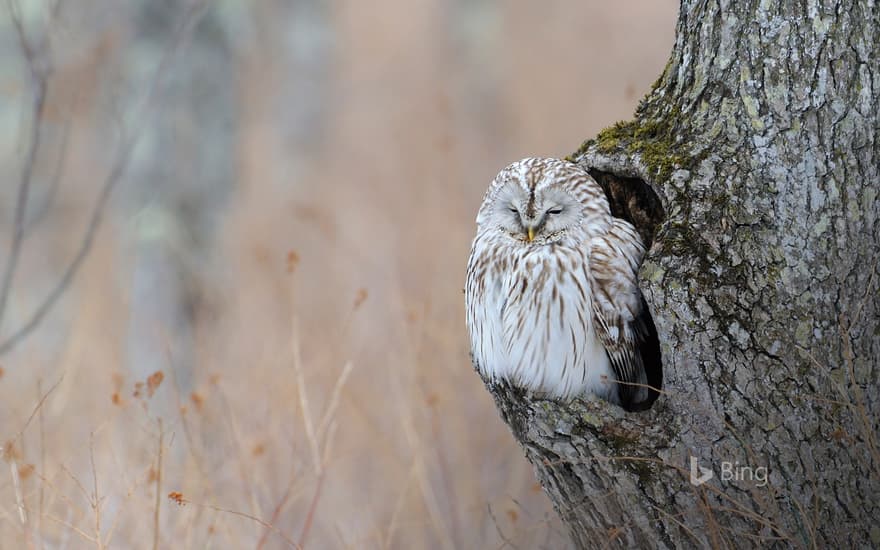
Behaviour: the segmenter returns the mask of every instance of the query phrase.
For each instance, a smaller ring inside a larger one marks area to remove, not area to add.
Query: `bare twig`
[[[24,56],[33,80],[35,90],[32,108],[32,132],[17,190],[11,240],[8,255],[0,283],[0,327],[1,329],[9,295],[18,265],[25,232],[25,224],[27,207],[36,159],[40,147],[41,135],[41,121],[44,113],[48,84],[48,72],[38,67],[37,54],[27,38],[20,15],[12,0],[8,0],[7,5],[17,36],[20,48]]]
[[[127,485],[127,489],[123,493],[124,495],[121,503],[117,503],[114,507],[117,511],[108,529],[105,522],[103,537],[102,539],[104,546],[110,548],[112,545],[112,539],[123,515],[120,511],[120,508],[126,508],[122,503],[128,502],[140,487],[147,485],[153,481],[150,474],[152,467],[133,479],[129,479],[127,475],[123,472],[123,476]]]
[[[320,475],[322,469],[320,447],[312,420],[302,367],[302,363],[299,340],[296,327],[296,322],[294,319],[293,341],[293,363],[295,374],[298,395],[300,403],[306,435],[311,449],[313,461],[313,465],[317,474]]]
[[[706,491],[703,486],[697,487],[692,485],[691,488],[697,498],[698,506],[704,513],[707,524],[707,529],[709,536],[709,541],[712,548],[715,549],[721,548],[721,535],[715,515],[712,507],[709,503],[707,498]]]
[[[42,201],[35,209],[30,218],[25,225],[23,239],[27,239],[34,230],[46,217],[48,213],[52,208],[57,197],[64,166],[66,161],[72,124],[72,115],[69,115],[63,127],[60,148],[53,170],[52,180],[49,183],[48,188]],[[73,102],[75,104],[78,102],[79,90],[76,90]]]
[[[51,514],[47,514],[46,518],[68,528],[68,532],[74,532],[76,533],[85,540],[93,543],[97,543],[97,540],[93,537],[89,535],[68,521],[62,520],[56,517]]]
[[[165,52],[154,73],[134,125],[135,131],[121,139],[121,144],[114,162],[102,185],[91,214],[84,236],[76,253],[58,282],[25,322],[10,335],[0,342],[0,355],[8,352],[18,344],[34,330],[68,288],[92,247],[95,237],[103,219],[103,215],[112,192],[122,178],[140,136],[137,130],[144,127],[156,96],[157,91],[174,57],[208,6],[207,0],[201,0],[194,3],[184,16],[170,46]],[[1,320],[11,280],[20,250],[21,238],[13,239],[11,254],[6,270],[10,275],[4,275],[0,289],[0,320]],[[25,167],[27,177],[22,179],[22,185],[26,182],[23,201],[20,193],[18,203],[26,202],[26,195],[34,160],[29,158]],[[16,219],[21,218],[16,224],[16,231],[23,235],[24,225],[24,207],[16,211]],[[42,114],[45,89],[38,108]]]
[[[177,495],[172,499],[180,505],[191,504],[195,506],[209,509],[217,512],[234,515],[248,519],[255,522],[268,529],[278,534],[285,542],[289,546],[293,548],[302,549],[301,545],[295,542],[276,526],[271,523],[261,519],[253,515],[208,504],[203,504],[191,501],[178,494],[172,493],[172,495]]]
[[[46,472],[46,463],[44,417],[42,413],[42,406],[40,408],[38,420],[40,447],[40,472]],[[41,482],[39,490],[38,505],[37,532],[39,543],[39,548],[43,548],[42,532],[42,520],[44,513],[44,486]],[[43,395],[42,388],[42,379],[39,379],[37,385],[38,395]]]
[[[37,404],[32,411],[25,423],[12,440],[18,440],[23,434],[33,419],[41,409],[48,398],[60,384],[64,378],[63,373],[56,383],[44,394],[42,396]]]
[[[442,442],[443,441],[440,424],[435,410],[431,408],[431,422],[432,438],[435,443],[434,448],[436,452],[438,470],[442,484],[446,493],[446,498],[448,506],[448,513],[451,525],[449,536],[456,547],[460,546],[460,535],[461,531],[458,519],[458,514],[456,508],[455,488],[452,482],[453,477],[450,474],[450,470]]]
[[[261,514],[261,508],[255,494],[250,471],[243,447],[243,438],[234,417],[233,412],[234,408],[229,403],[228,397],[222,387],[218,386],[217,393],[219,397],[223,402],[223,415],[228,427],[231,438],[237,457],[237,464],[240,470],[240,476],[247,490],[247,495],[250,501],[251,511],[257,514]]]
[[[72,534],[75,530],[69,529],[63,531],[57,548],[60,550],[67,550]],[[71,520],[72,514],[73,512],[71,508],[67,508],[67,518],[64,522],[65,525],[69,525]],[[49,519],[55,519],[53,516]],[[79,531],[78,529],[75,531]]]
[[[161,491],[164,432],[161,417],[158,421],[159,432],[157,458],[156,479],[156,492],[154,512],[154,527],[153,550],[159,549],[160,531],[160,519]]]
[[[9,460],[13,482],[15,498],[21,524],[23,529],[25,541],[28,548],[33,548],[33,544],[30,535],[30,530],[28,524],[28,518],[21,488],[20,477],[16,458],[11,452]]]
[[[409,471],[406,481],[393,510],[382,545],[383,549],[392,547],[393,539],[397,529],[397,525],[399,521],[399,517],[402,511],[405,497],[409,490],[410,486],[415,478],[417,473],[416,469],[417,465],[414,459]]]
[[[335,412],[338,406],[341,391],[347,379],[353,368],[353,363],[350,361],[344,365],[343,369],[334,386],[329,403],[321,420],[319,423],[317,431],[318,434],[326,433],[328,426],[335,416]],[[326,437],[325,444],[326,446]]]
[[[317,485],[311,501],[305,521],[297,544],[299,548],[303,548],[310,532],[319,500],[321,495],[325,476],[325,472],[322,468],[318,476]]]
[[[496,550],[501,550],[506,547],[509,546],[513,548],[518,548],[505,535],[502,530],[492,509],[491,503],[487,503],[488,514],[492,521],[495,527],[497,533],[502,541],[502,544]]]
[[[81,481],[66,465],[60,464],[59,468],[60,468],[62,472],[70,478],[75,484],[85,500],[89,505],[90,509],[92,504],[92,499],[90,494]]]
[[[37,478],[40,479],[41,483],[49,487],[54,495],[65,503],[68,511],[77,510],[82,515],[86,514],[83,508],[69,496],[60,490],[51,479],[37,472]],[[61,463],[59,471],[69,477],[84,491],[84,489],[79,482],[65,466]],[[83,493],[87,500],[88,498],[88,493]]]
[[[677,519],[685,514],[685,512],[677,514],[671,514],[652,504],[651,506],[656,512],[675,524],[691,537],[694,540],[695,544],[700,544],[700,540],[692,529],[691,529],[681,521]]]
[[[89,446],[90,454],[90,462],[93,478],[93,495],[91,504],[92,504],[94,515],[95,544],[99,550],[103,550],[104,546],[101,536],[100,500],[98,486],[98,480],[94,457],[94,431],[90,436],[90,442]]]
[[[272,517],[268,523],[275,524],[279,520],[281,512],[287,503],[291,495],[294,484],[294,478],[292,477],[288,484],[284,493],[273,511]],[[267,527],[259,540],[255,550],[262,550],[271,532]]]
[[[852,406],[861,424],[862,432],[870,454],[874,462],[874,474],[880,474],[880,450],[875,442],[875,433],[871,418],[865,406],[865,400],[862,390],[857,381],[854,364],[855,354],[852,347],[852,342],[849,332],[852,322],[846,321],[842,313],[839,320],[839,326],[844,358],[849,376],[852,400]]]
[[[185,412],[185,407],[183,402],[181,384],[178,375],[178,371],[177,364],[171,351],[169,341],[168,343],[166,334],[165,351],[167,360],[168,370],[171,374],[174,387],[174,392],[180,423],[182,426],[187,449],[199,474],[204,481],[209,482],[211,477],[206,474],[202,456],[196,450],[195,438],[193,436],[189,421]]]
[[[432,525],[438,536],[443,547],[449,549],[454,548],[452,541],[444,535],[449,532],[449,527],[444,523],[437,496],[428,478],[424,455],[423,444],[413,424],[412,415],[408,410],[400,415],[404,435],[415,458],[414,462],[417,482]],[[398,388],[398,393],[404,393]]]
[[[876,434],[865,405],[864,395],[861,388],[857,383],[854,364],[855,355],[852,344],[850,331],[858,318],[849,319],[842,313],[838,319],[838,328],[840,333],[842,353],[850,383],[850,391],[840,384],[831,379],[833,384],[846,400],[836,400],[815,396],[805,396],[809,399],[846,408],[854,415],[868,448],[868,460],[873,461],[873,469],[869,461],[867,468],[880,477],[880,451],[876,442]],[[806,353],[814,365],[823,371],[829,370],[827,366],[818,361],[809,349],[802,346],[796,345],[802,352]],[[867,284],[866,295],[857,311],[858,316],[861,312],[862,306],[872,285],[873,273]]]

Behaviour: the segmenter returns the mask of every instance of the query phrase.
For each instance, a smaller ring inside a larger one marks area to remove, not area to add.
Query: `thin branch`
[[[23,434],[33,419],[41,409],[48,398],[60,384],[64,378],[63,373],[56,383],[44,394],[42,396],[28,418],[25,423],[13,439],[14,441],[19,439]]]
[[[850,335],[851,320],[844,323],[844,317],[842,313],[838,322],[840,332],[844,358],[850,379],[852,406],[861,422],[862,432],[870,454],[873,459],[875,467],[874,472],[880,474],[880,451],[875,443],[875,434],[872,420],[866,409],[864,396],[856,378],[854,363],[855,356]]]
[[[233,415],[233,407],[229,404],[229,400],[225,392],[222,387],[218,386],[217,393],[223,403],[223,416],[227,424],[230,435],[236,455],[236,461],[240,471],[241,479],[247,490],[247,495],[250,501],[251,510],[255,513],[261,513],[260,505],[254,491],[253,482],[243,446],[243,438]]]
[[[675,524],[692,538],[695,543],[699,545],[701,541],[694,531],[681,521],[678,518],[683,516],[686,512],[682,512],[678,514],[671,514],[662,509],[657,506],[650,504],[650,505],[656,512]]]
[[[162,471],[164,435],[164,431],[161,417],[158,421],[159,433],[157,457],[156,482],[156,492],[154,514],[153,520],[154,525],[153,550],[158,550],[160,537],[160,518],[161,492]]]
[[[44,417],[40,406],[38,419],[40,450],[40,472],[46,472],[46,453]],[[42,520],[44,513],[44,484],[41,483],[39,489],[38,507],[37,528],[37,532],[39,543],[40,550],[44,549],[43,536],[43,524]],[[37,384],[38,395],[42,395],[42,380],[40,377]]]
[[[85,500],[91,508],[92,500],[90,494],[81,481],[78,477],[73,474],[67,466],[62,463],[59,467],[75,484]]]
[[[296,548],[301,550],[302,546],[298,544],[291,539],[282,531],[277,527],[271,523],[261,519],[253,515],[208,504],[203,504],[186,499],[178,493],[172,493],[168,496],[180,505],[191,504],[195,506],[209,509],[217,512],[234,515],[251,520],[276,533],[285,541],[289,547]]]
[[[294,319],[294,334],[292,342],[293,346],[293,356],[294,371],[300,405],[303,417],[303,422],[313,457],[313,462],[316,473],[320,476],[322,469],[320,448],[315,431],[314,425],[312,421],[302,368],[302,363],[299,340],[297,335],[296,322]]]
[[[452,482],[453,476],[449,474],[450,470],[443,444],[440,443],[433,446],[436,453],[437,461],[437,467],[441,483],[446,494],[446,498],[448,506],[448,514],[451,525],[450,531],[448,535],[456,546],[460,546],[460,536],[461,530],[458,519],[459,515],[456,509],[455,489]],[[438,421],[436,410],[431,407],[431,422],[432,438],[434,442],[443,442],[440,424]]]
[[[94,456],[94,431],[90,435],[89,449],[90,451],[90,462],[93,478],[93,496],[92,505],[94,512],[94,519],[95,539],[97,548],[101,550],[105,547],[102,541],[101,534],[100,502],[97,473]]]
[[[28,524],[28,517],[21,488],[20,478],[17,461],[13,453],[10,453],[10,467],[12,476],[15,498],[20,521],[23,529],[25,542],[28,547],[33,549],[33,544],[30,535],[30,530]]]
[[[87,541],[94,543],[97,543],[96,539],[86,533],[68,521],[62,520],[56,517],[51,514],[47,514],[46,517],[51,520],[69,529],[68,533],[69,532],[74,532]]]
[[[68,511],[77,510],[81,515],[85,515],[85,510],[69,496],[58,488],[52,480],[41,473],[37,471],[36,475],[39,480],[52,491],[53,495],[64,502]],[[61,463],[59,471],[72,479],[84,492],[84,490],[78,480],[72,476],[71,472]],[[87,500],[88,498],[87,493],[84,493]],[[53,478],[58,476],[57,471]]]
[[[18,344],[34,330],[68,288],[92,247],[95,237],[103,219],[104,212],[112,192],[122,178],[140,136],[137,131],[123,139],[115,161],[103,183],[90,217],[86,231],[78,250],[56,285],[32,314],[20,327],[4,340],[0,341],[0,355],[8,352]],[[135,128],[142,128],[145,124],[161,81],[176,52],[180,49],[184,40],[200,19],[208,4],[207,0],[203,0],[193,4],[185,16],[170,46],[160,61],[154,74],[140,111]],[[0,316],[2,316],[4,302],[3,293],[0,293]],[[12,284],[4,276],[4,286]],[[10,266],[14,268],[14,262],[6,268],[8,272]],[[17,258],[18,251],[13,257]],[[18,245],[20,249],[20,238]]]
[[[325,434],[330,423],[334,418],[336,410],[339,402],[341,391],[347,379],[353,368],[353,362],[349,361],[344,365],[342,372],[338,378],[332,391],[329,403],[322,418],[319,423],[317,431],[318,434]],[[325,446],[326,444],[326,436],[325,438]]]
[[[270,519],[269,524],[274,524],[278,522],[281,512],[286,505],[291,495],[294,484],[294,479],[292,476],[282,497],[277,504]],[[261,550],[265,545],[269,535],[272,531],[268,528],[266,528],[257,545],[255,550]]]
[[[63,169],[66,163],[72,124],[73,115],[69,114],[66,120],[62,132],[61,142],[53,170],[53,175],[42,201],[34,210],[30,219],[25,224],[23,239],[27,239],[46,217],[54,205],[57,198]],[[79,93],[79,88],[74,94],[73,104],[78,103]]]
[[[311,501],[305,521],[297,545],[300,549],[304,547],[312,525],[314,520],[315,515],[322,491],[325,476],[325,472],[322,468],[318,476],[317,485]]]
[[[502,541],[502,544],[496,550],[502,550],[509,545],[512,548],[517,548],[505,535],[499,524],[495,515],[492,510],[491,503],[487,503],[487,510],[490,517],[493,523],[495,528],[498,535]]]
[[[415,458],[414,458],[404,485],[393,510],[382,545],[383,548],[390,548],[397,528],[399,517],[402,512],[405,497],[413,480],[417,474],[417,466]]]
[[[34,82],[35,92],[32,110],[32,132],[17,190],[11,240],[7,259],[0,282],[0,327],[1,329],[12,284],[19,262],[25,231],[26,212],[37,154],[40,147],[41,135],[41,121],[44,113],[48,84],[48,72],[39,70],[35,52],[29,42],[24,29],[20,14],[11,0],[7,0],[7,5],[19,43]]]
[[[130,480],[123,470],[122,476],[127,484],[127,489],[122,492],[123,496],[121,502],[115,503],[114,508],[117,512],[114,516],[109,528],[104,528],[103,544],[110,549],[111,543],[117,527],[124,515],[120,510],[127,509],[124,503],[128,502],[140,487],[144,486],[151,482],[150,475],[150,469],[146,469],[141,475]]]

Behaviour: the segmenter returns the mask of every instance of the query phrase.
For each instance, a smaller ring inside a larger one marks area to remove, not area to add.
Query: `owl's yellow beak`
[[[527,228],[527,232],[528,242],[532,242],[534,240],[535,234],[535,228],[531,226]]]

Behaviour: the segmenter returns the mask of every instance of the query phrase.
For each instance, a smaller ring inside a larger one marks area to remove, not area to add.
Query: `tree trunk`
[[[618,123],[584,144],[571,158],[590,169],[607,190],[615,214],[629,218],[653,244],[641,269],[641,282],[660,336],[664,368],[663,394],[650,411],[632,414],[590,397],[567,403],[536,399],[508,386],[488,384],[501,413],[521,444],[577,547],[867,547],[880,545],[880,449],[878,445],[880,336],[878,278],[878,164],[880,160],[880,10],[872,1],[682,0],[674,49],[669,64],[630,122]]]

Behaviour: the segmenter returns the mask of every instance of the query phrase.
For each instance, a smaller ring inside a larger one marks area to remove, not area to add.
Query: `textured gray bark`
[[[880,156],[880,9],[869,1],[814,2],[683,0],[671,61],[630,122],[617,124],[586,143],[571,157],[592,170],[603,172],[619,213],[633,220],[654,241],[641,271],[642,285],[659,331],[664,363],[664,393],[650,411],[632,414],[591,398],[565,403],[536,399],[510,387],[488,384],[501,412],[535,467],[538,476],[578,547],[880,547],[880,453],[878,449],[880,327],[878,184]],[[689,481],[691,456],[716,476],[698,487]],[[646,207],[644,186],[654,190],[663,209]],[[741,474],[730,479],[725,473],[726,462]],[[761,466],[769,472],[766,486],[761,481]]]

